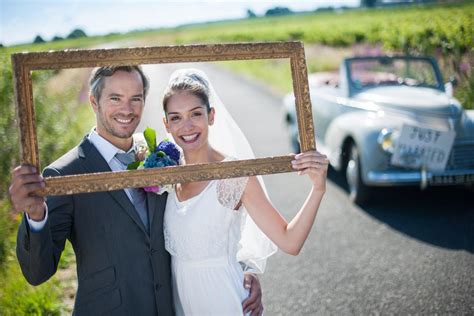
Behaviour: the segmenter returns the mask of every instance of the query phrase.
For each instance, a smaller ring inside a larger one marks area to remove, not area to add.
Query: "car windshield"
[[[439,88],[440,85],[433,66],[428,60],[418,59],[394,58],[379,58],[377,59],[368,59],[352,60],[350,63],[351,84],[354,88],[359,89],[383,85],[397,85],[420,86],[435,88]]]

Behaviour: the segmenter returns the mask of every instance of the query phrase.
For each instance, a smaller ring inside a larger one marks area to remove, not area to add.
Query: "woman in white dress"
[[[174,302],[177,315],[242,315],[242,302],[249,294],[243,287],[243,270],[239,262],[250,258],[249,265],[261,271],[266,258],[274,252],[271,242],[267,242],[262,232],[284,252],[294,255],[298,254],[312,227],[319,205],[324,194],[328,162],[326,157],[315,150],[296,155],[292,165],[299,173],[308,175],[313,185],[306,201],[292,221],[288,223],[269,201],[262,183],[258,177],[218,180],[176,184],[174,190],[168,196],[164,220],[165,245],[171,255],[173,280]],[[165,113],[164,121],[166,128],[183,152],[183,164],[191,164],[217,162],[233,159],[230,153],[221,150],[209,142],[209,129],[219,118],[221,108],[216,110],[212,100],[217,100],[210,94],[215,93],[203,74],[198,71],[190,69],[176,72],[172,76],[163,98],[163,106]],[[237,136],[227,136],[223,143],[233,144],[241,141],[242,133]],[[221,129],[211,131],[217,134],[226,135],[224,129],[230,128],[226,122]],[[251,248],[256,251],[257,256],[248,255]]]

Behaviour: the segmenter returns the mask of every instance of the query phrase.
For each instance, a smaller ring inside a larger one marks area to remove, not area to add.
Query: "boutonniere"
[[[145,142],[141,141],[137,141],[135,145],[136,159],[138,160],[133,163],[128,165],[127,169],[129,170],[166,167],[179,165],[181,153],[175,144],[167,139],[162,140],[157,146],[156,135],[156,131],[151,128],[146,128],[143,134]],[[153,192],[157,194],[161,194],[172,190],[172,185],[164,185],[162,186],[152,186],[144,187],[143,189],[148,192]]]

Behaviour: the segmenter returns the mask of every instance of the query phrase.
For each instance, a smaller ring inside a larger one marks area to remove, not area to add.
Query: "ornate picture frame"
[[[270,42],[266,43],[243,43],[169,46],[106,49],[71,50],[12,54],[12,64],[14,75],[15,98],[21,145],[21,163],[33,165],[39,170],[38,142],[36,133],[31,74],[33,70],[42,70],[80,68],[113,65],[131,65],[196,62],[269,59],[282,59],[289,58],[291,69],[301,149],[302,151],[315,150],[314,130],[304,48],[302,42]],[[291,166],[292,155],[281,156],[232,161],[161,168],[71,175],[45,178],[46,187],[38,192],[39,195],[58,195],[115,190],[126,188],[171,184],[175,183],[290,172],[294,171]]]

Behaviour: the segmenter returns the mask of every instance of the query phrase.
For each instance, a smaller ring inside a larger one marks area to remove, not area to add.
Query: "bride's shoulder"
[[[248,177],[239,177],[241,178],[236,178],[222,179],[217,181],[216,190],[218,199],[221,205],[222,205],[233,210],[240,200],[246,187],[248,181]]]

